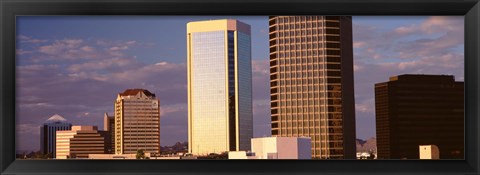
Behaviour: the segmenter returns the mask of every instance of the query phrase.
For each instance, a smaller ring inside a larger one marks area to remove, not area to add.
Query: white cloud
[[[20,35],[16,38],[22,43],[33,43],[31,44],[41,43],[48,42],[48,40],[37,39],[23,35]]]
[[[40,125],[34,124],[17,124],[16,127],[16,134],[29,134],[40,135]]]
[[[162,62],[157,63],[154,65],[161,66],[169,64],[168,63],[164,61]]]
[[[182,111],[183,112],[186,114],[187,112],[187,104],[185,103],[179,103],[171,105],[162,105],[160,101],[160,115],[161,117],[170,116],[169,114]]]

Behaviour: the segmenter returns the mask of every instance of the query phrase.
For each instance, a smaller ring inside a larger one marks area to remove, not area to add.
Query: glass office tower
[[[217,20],[190,22],[187,25],[188,102],[188,126],[189,152],[198,155],[203,155],[211,153],[220,153],[228,151],[250,150],[250,140],[253,135],[252,129],[251,58],[251,49],[250,26],[237,20],[226,19],[222,20]]]
[[[352,24],[351,17],[345,16],[271,16],[269,20],[271,107],[271,118],[272,136],[302,136],[311,137],[312,145],[312,158],[321,159],[355,159],[356,146],[355,141],[355,115],[354,104],[353,71]]]

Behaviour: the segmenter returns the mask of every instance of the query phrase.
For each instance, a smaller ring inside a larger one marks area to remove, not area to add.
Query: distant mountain
[[[356,139],[356,144],[357,152],[367,152],[372,151],[376,152],[377,149],[376,144],[376,138],[372,137],[372,138],[366,140]]]
[[[173,152],[180,151],[187,151],[188,149],[188,142],[178,142],[173,145],[171,146],[161,146],[161,150],[162,152],[166,151],[164,152],[173,151]]]

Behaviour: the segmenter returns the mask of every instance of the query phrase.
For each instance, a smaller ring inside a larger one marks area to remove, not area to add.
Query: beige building
[[[159,101],[154,94],[147,90],[143,89],[128,89],[122,93],[119,93],[115,102],[115,136],[114,134],[115,142],[115,154],[134,154],[141,149],[146,153],[160,153],[160,105]]]
[[[440,159],[440,155],[439,148],[435,145],[419,145],[419,159]]]
[[[63,131],[56,131],[56,159],[81,158],[88,158],[88,154],[101,154],[105,153],[104,146],[104,139],[98,131],[96,126],[72,126],[71,130]]]
[[[311,139],[307,137],[265,137],[261,138],[252,138],[252,148],[251,152],[241,151],[234,151],[228,152],[228,158],[231,159],[311,159]]]
[[[105,139],[105,143],[106,153],[113,154],[115,149],[115,136],[114,138],[115,132],[115,117],[113,116],[108,115],[108,113],[105,113],[104,116],[104,131],[102,131],[103,136],[104,134]]]
[[[187,50],[188,90],[188,138],[189,145],[188,152],[197,155],[205,155],[211,153],[221,153],[227,151],[242,151],[250,150],[250,140],[253,136],[252,119],[251,48],[250,26],[237,20],[226,19],[222,20],[217,20],[190,22],[187,25]]]
[[[311,159],[311,139],[308,137],[265,137],[261,138],[252,138],[252,150],[259,159]]]
[[[352,20],[350,16],[270,16],[269,21],[271,105],[271,120],[272,136],[312,137],[312,157],[318,159],[355,159],[356,154],[355,133],[355,120],[353,75]]]

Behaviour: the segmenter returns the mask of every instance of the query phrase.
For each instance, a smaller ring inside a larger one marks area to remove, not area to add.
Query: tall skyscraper
[[[72,126],[71,130],[61,131],[57,131],[56,136],[56,159],[79,158],[88,158],[88,154],[101,154],[105,153],[104,146],[104,139],[98,131],[97,126]]]
[[[391,76],[390,81],[381,83],[375,84],[375,103],[377,143],[378,159],[419,159],[419,145],[434,145],[438,147],[440,154],[440,159],[464,159],[464,82],[455,82],[454,76],[440,75],[407,75]]]
[[[108,113],[105,113],[104,116],[104,131],[100,131],[103,137],[104,135],[105,141],[106,153],[114,153],[115,147],[115,136],[114,138],[115,132],[115,116],[109,116]]]
[[[160,103],[154,94],[147,90],[143,89],[128,89],[122,93],[119,93],[115,102],[115,154],[133,154],[137,153],[137,150],[143,150],[147,153],[160,153]]]
[[[224,20],[218,20],[191,22],[187,24],[187,49],[188,83],[188,126],[189,152],[197,155],[201,154],[218,153],[229,151],[250,150],[250,140],[253,136],[252,127],[252,110],[251,57],[251,47],[250,26],[237,20],[226,19]]]
[[[41,139],[41,143],[40,145],[42,154],[46,155],[47,154],[54,158],[56,154],[56,131],[69,130],[71,129],[72,124],[67,122],[67,120],[61,116],[57,114],[55,114],[47,120],[45,122],[41,127],[40,135]]]
[[[291,136],[298,137],[302,136],[311,137],[312,145],[312,159],[355,159],[356,153],[355,115],[354,102],[352,27],[351,16],[270,16],[269,21],[271,108],[271,120],[272,136]]]

